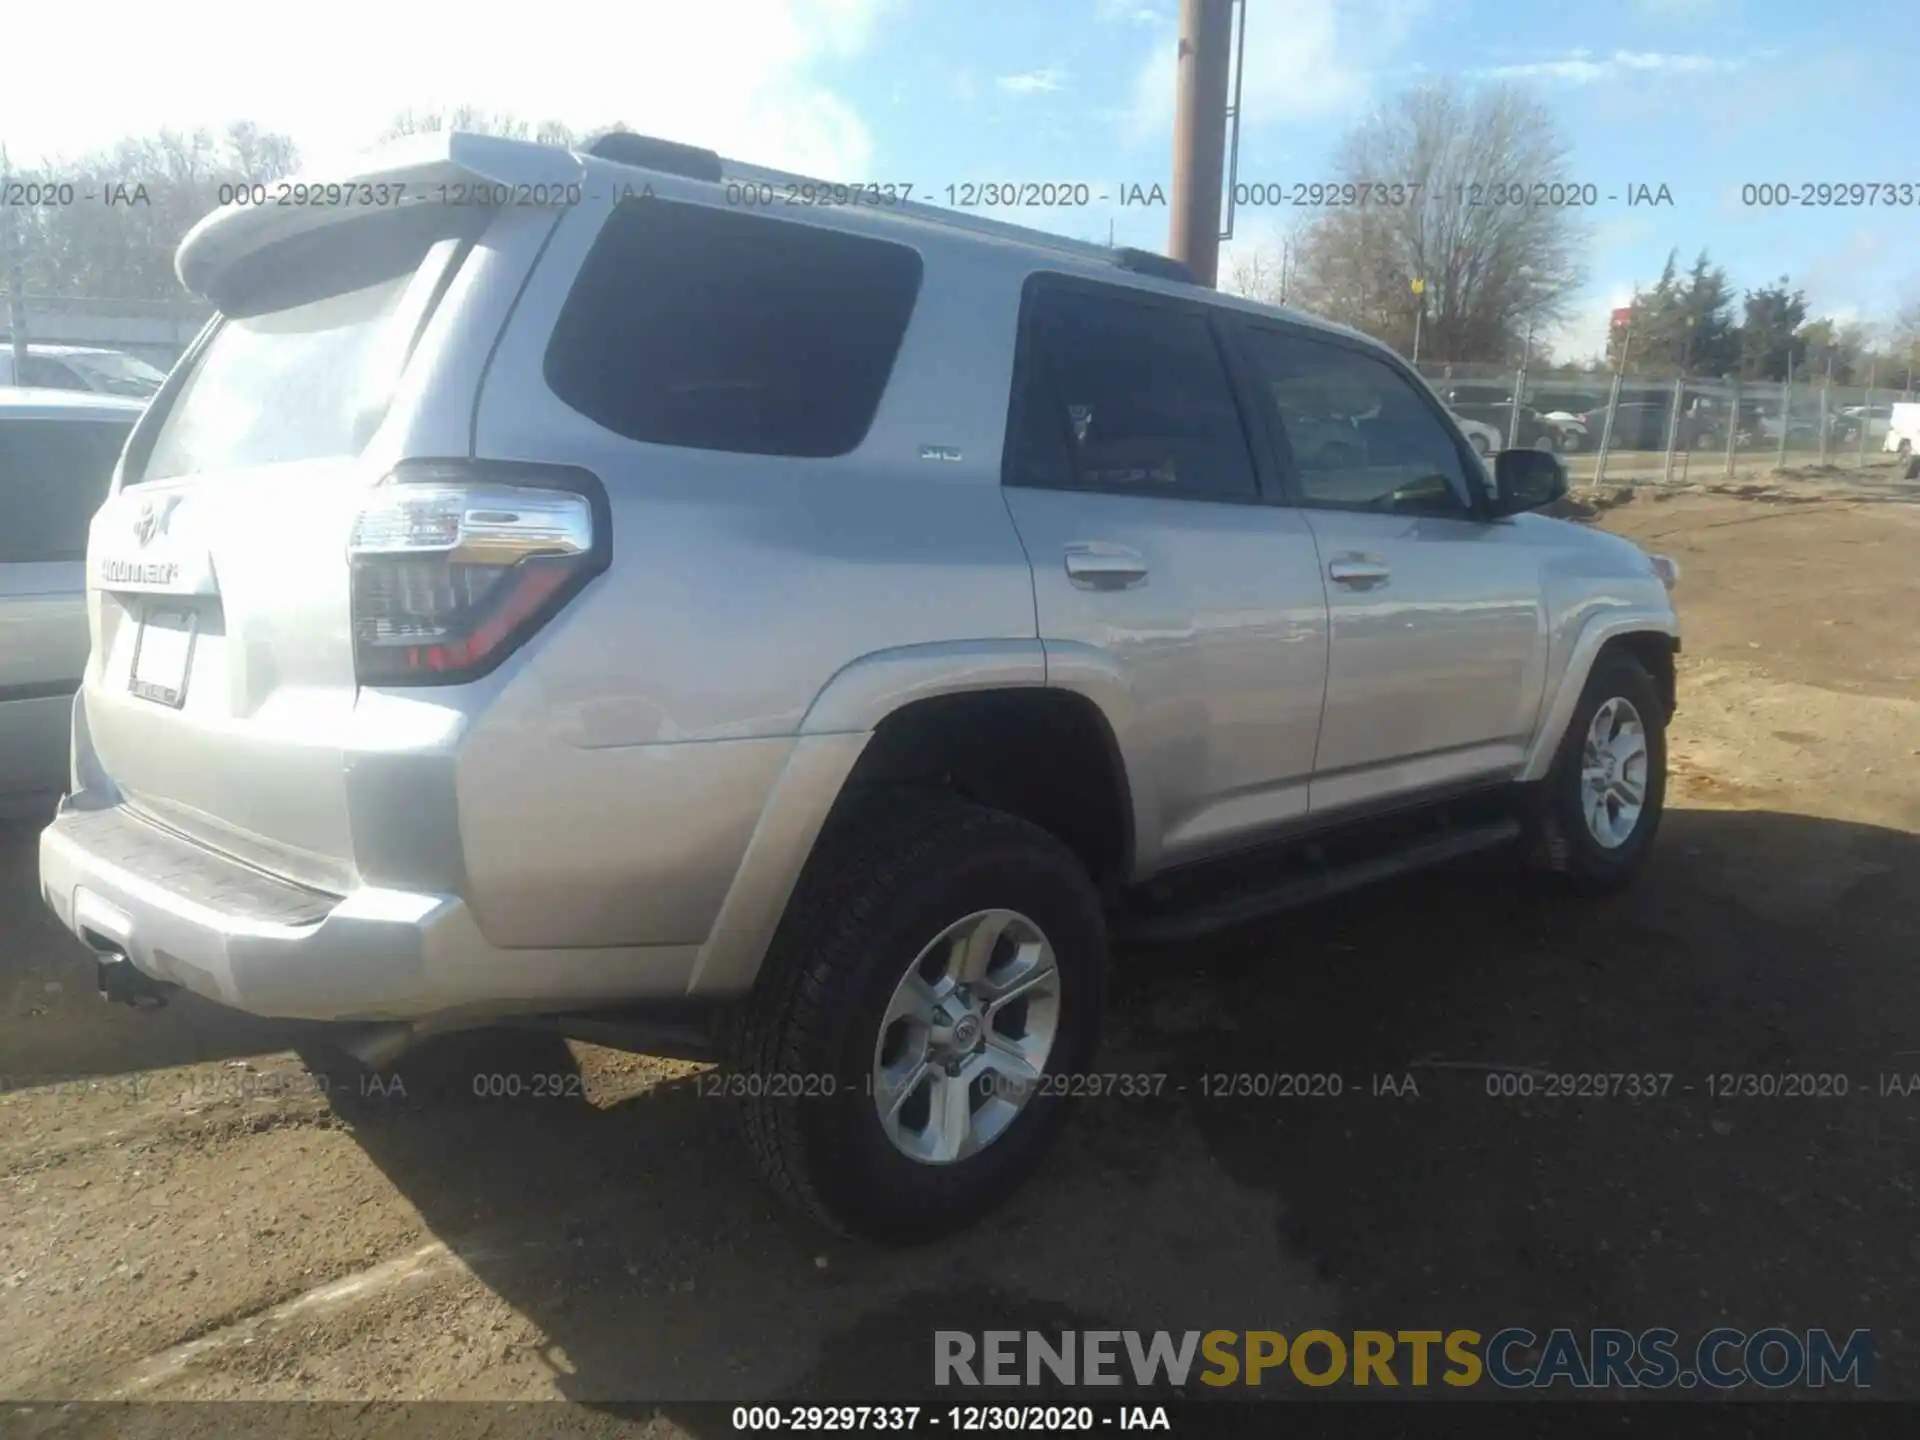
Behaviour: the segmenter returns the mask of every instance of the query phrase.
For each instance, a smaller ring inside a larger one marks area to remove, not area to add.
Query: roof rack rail
[[[1115,263],[1122,269],[1184,283],[1196,283],[1194,274],[1185,262],[1157,253],[1131,247],[1121,247],[1112,252]]]
[[[723,178],[722,159],[715,151],[625,131],[609,131],[594,138],[586,148],[588,154],[615,162],[716,183]]]
[[[612,161],[714,183],[728,182],[759,185],[796,186],[831,193],[835,183],[724,158],[711,150],[624,131],[611,131],[594,138],[586,148],[588,154]],[[1113,247],[919,202],[905,200],[885,203],[886,211],[953,229],[1004,239],[1162,279],[1191,284],[1196,280],[1185,263],[1153,252],[1130,247]]]
[[[1108,246],[910,200],[883,202],[881,207],[886,214],[909,217],[948,228],[1014,241],[1101,263],[1114,264],[1115,251]],[[795,185],[831,192],[835,183],[723,158],[722,163],[725,181],[782,186]]]

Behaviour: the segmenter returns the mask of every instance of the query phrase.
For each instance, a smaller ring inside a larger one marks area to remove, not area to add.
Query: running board
[[[1115,939],[1124,942],[1158,942],[1188,940],[1243,925],[1391,878],[1513,843],[1522,833],[1518,820],[1503,818],[1458,828],[1355,861],[1285,878],[1271,887],[1240,891],[1191,907],[1137,916],[1115,924]]]

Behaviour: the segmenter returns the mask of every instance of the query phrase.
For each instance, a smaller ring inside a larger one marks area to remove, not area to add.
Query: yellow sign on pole
[[[1411,289],[1414,294],[1418,295],[1423,294],[1425,287],[1424,279],[1415,277],[1411,282]]]

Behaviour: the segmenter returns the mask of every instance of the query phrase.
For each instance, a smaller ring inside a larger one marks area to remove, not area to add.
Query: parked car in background
[[[1906,461],[1902,475],[1909,480],[1920,478],[1920,403],[1899,402],[1891,405],[1888,427],[1882,443],[1882,451],[1897,455]]]
[[[1848,406],[1840,409],[1834,421],[1834,440],[1837,445],[1855,445],[1864,431],[1868,445],[1877,445],[1890,433],[1892,409],[1890,403],[1870,406]]]
[[[1541,411],[1545,421],[1561,428],[1566,442],[1562,448],[1573,451],[1596,448],[1600,438],[1599,421],[1603,418],[1606,402],[1604,397],[1586,391],[1536,391],[1528,395],[1528,401]]]
[[[1505,447],[1505,435],[1490,424],[1467,418],[1453,411],[1453,417],[1474,450],[1483,459],[1488,459]]]
[[[1554,452],[1567,448],[1567,438],[1561,427],[1548,421],[1533,407],[1523,404],[1519,407],[1517,435],[1513,435],[1514,414],[1511,389],[1503,393],[1494,387],[1476,386],[1456,386],[1445,392],[1444,398],[1449,409],[1456,417],[1475,421],[1493,428],[1501,438],[1500,448],[1506,448],[1509,436],[1519,448],[1533,448]]]
[[[0,342],[0,385],[71,391],[83,391],[142,399],[151,398],[165,381],[165,372],[146,361],[113,349],[63,345],[32,344],[26,347],[26,354],[16,377],[14,352],[11,346]]]
[[[114,465],[143,406],[139,401],[72,391],[0,389],[0,813],[17,814],[44,801],[47,812],[67,781],[71,700],[81,681],[89,648],[84,569],[89,520],[106,496]]]

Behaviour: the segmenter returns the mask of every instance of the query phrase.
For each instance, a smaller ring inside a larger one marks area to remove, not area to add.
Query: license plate
[[[150,609],[144,617],[136,642],[129,687],[135,696],[177,708],[183,704],[188,673],[196,631],[196,616],[190,611],[171,609]]]

